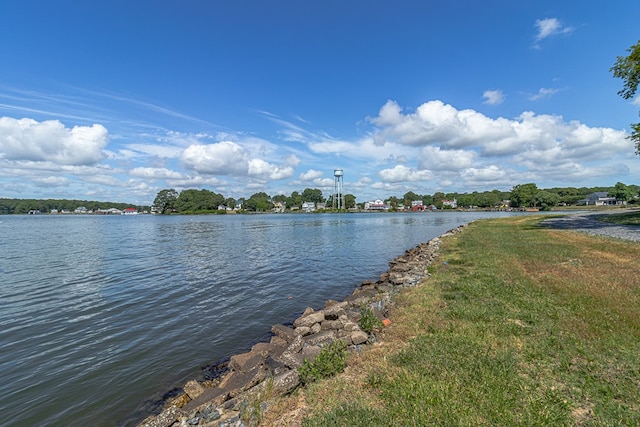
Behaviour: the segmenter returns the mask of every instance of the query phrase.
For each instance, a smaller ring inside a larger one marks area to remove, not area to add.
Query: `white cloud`
[[[67,129],[59,120],[50,120],[39,122],[30,118],[16,119],[9,117],[0,117],[0,158],[18,161],[51,162],[61,165],[89,165],[97,163],[106,157],[103,151],[108,142],[108,133],[106,128],[98,123],[91,126],[76,126]]]
[[[507,172],[499,167],[494,165],[490,165],[483,168],[469,168],[461,172],[461,177],[467,182],[472,182],[476,184],[483,183],[481,184],[494,183],[503,183],[507,176]]]
[[[396,102],[390,101],[381,109],[380,117],[369,119],[375,124],[380,125],[373,138],[385,144],[394,142],[409,146],[436,147],[423,150],[420,160],[420,167],[434,169],[441,165],[448,165],[455,170],[455,161],[459,161],[462,168],[468,166],[469,162],[488,157],[521,155],[555,148],[559,157],[579,156],[576,160],[596,160],[596,155],[603,158],[612,153],[618,152],[628,145],[625,131],[603,128],[592,128],[577,121],[565,122],[561,116],[547,115],[537,115],[532,112],[525,112],[515,119],[497,118],[493,119],[473,110],[458,110],[439,101],[430,101],[418,107],[415,112],[403,114]]]
[[[529,97],[530,100],[535,101],[543,99],[547,99],[554,95],[560,91],[559,89],[551,88],[540,88],[537,93],[530,96]]]
[[[129,173],[133,176],[142,178],[159,179],[179,179],[183,178],[183,174],[164,168],[138,167],[133,169]]]
[[[571,27],[567,27],[562,24],[557,18],[544,18],[546,19],[536,20],[535,26],[537,29],[536,41],[540,41],[551,36],[562,34],[566,34],[571,33],[574,29]]]
[[[310,181],[320,177],[323,175],[323,172],[311,169],[307,170],[309,171],[300,174],[300,179],[304,181]]]
[[[229,140],[211,144],[197,144],[191,145],[184,150],[181,156],[182,163],[187,168],[201,174],[257,178],[263,180],[279,180],[290,178],[294,173],[294,168],[301,162],[296,155],[289,155],[284,159],[284,163],[279,165],[259,157],[250,158],[249,150],[254,154],[268,157],[275,148],[270,144],[264,144],[261,140],[250,139],[243,141],[243,145]]]
[[[182,153],[181,159],[186,168],[205,174],[222,175],[246,175],[248,171],[248,161],[247,154],[243,147],[231,141],[223,141],[218,143],[203,145],[205,144],[196,144],[188,146]]]
[[[261,159],[251,159],[248,163],[248,176],[264,179],[279,180],[291,177],[294,173],[293,167],[289,166],[280,166],[272,164]]]
[[[412,182],[430,180],[433,176],[430,171],[412,169],[402,165],[396,165],[394,168],[384,169],[378,172],[378,174],[382,181],[394,183],[408,181]]]
[[[453,107],[438,100],[434,100],[423,104],[417,108],[415,113],[402,114],[398,105],[393,101],[389,101],[381,108],[379,116],[370,120],[380,127],[374,137],[378,144],[386,144],[390,142],[413,146],[421,146],[433,144],[438,144],[446,148],[462,148],[477,145],[486,140],[502,139],[513,135],[512,123],[508,120],[503,118],[491,119],[476,111],[468,109],[464,110],[458,110]]]
[[[68,185],[69,181],[66,177],[56,176],[48,176],[46,177],[37,177],[33,178],[34,184],[38,187],[57,187],[64,186]]]
[[[471,167],[476,159],[478,153],[468,150],[444,150],[439,147],[429,146],[423,148],[420,156],[419,163],[420,169],[437,170],[458,170]]]
[[[493,105],[498,105],[504,102],[505,97],[503,92],[500,90],[488,90],[483,93],[483,98],[485,98],[484,104]]]

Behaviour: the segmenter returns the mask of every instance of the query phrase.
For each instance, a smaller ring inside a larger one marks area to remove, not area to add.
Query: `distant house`
[[[127,207],[129,208],[125,208],[122,214],[127,215],[134,215],[138,214],[138,213],[137,209],[132,207]]]
[[[316,207],[315,206],[315,202],[303,202],[302,206],[302,210],[308,213],[308,212],[312,212],[315,211]]]
[[[442,200],[443,207],[447,207],[447,206],[453,209],[456,209],[457,207],[457,201],[455,198],[452,200]]]
[[[274,202],[273,205],[274,203],[273,211],[276,213],[283,213],[285,210],[285,204],[284,204],[281,202]]]
[[[82,205],[74,210],[74,213],[79,214],[83,214],[87,213],[88,209]]]
[[[415,200],[411,202],[411,211],[423,211],[426,209],[422,200]]]
[[[377,199],[373,201],[365,202],[364,210],[368,210],[377,211],[386,210],[389,208],[388,207],[381,199]]]
[[[627,202],[623,201],[619,201],[614,197],[610,197],[607,192],[594,192],[588,196],[584,199],[578,201],[577,204],[581,205],[602,206],[624,204]]]

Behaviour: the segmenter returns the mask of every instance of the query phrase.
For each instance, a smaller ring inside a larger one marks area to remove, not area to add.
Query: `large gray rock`
[[[194,380],[192,380],[187,382],[183,388],[189,399],[193,400],[204,392],[204,388],[201,384]]]
[[[249,352],[240,354],[232,356],[230,360],[229,365],[233,370],[244,372],[248,372],[253,370],[264,363],[265,360],[268,353],[256,351],[251,351]]]
[[[324,311],[318,311],[307,315],[303,315],[294,321],[295,328],[303,326],[312,327],[314,324],[319,323],[325,320],[325,316]]]
[[[275,325],[273,326],[272,327],[272,332],[277,336],[283,339],[287,342],[289,343],[293,341],[295,337],[295,333],[293,328],[285,326],[286,325]]]
[[[179,408],[175,407],[171,407],[162,411],[159,415],[155,416],[149,417],[142,422],[138,427],[169,427],[181,417],[183,413]]]
[[[354,345],[358,345],[366,343],[368,339],[368,334],[363,331],[359,330],[355,330],[353,331],[352,331],[350,336],[352,341]]]
[[[323,345],[332,342],[336,336],[336,332],[333,330],[326,330],[318,333],[314,334],[304,337],[304,343],[311,346],[318,345]]]

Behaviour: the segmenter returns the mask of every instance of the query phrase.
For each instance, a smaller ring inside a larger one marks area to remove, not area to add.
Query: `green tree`
[[[512,207],[528,207],[535,206],[536,202],[535,196],[538,192],[537,184],[532,183],[528,183],[526,184],[520,184],[513,187],[511,191],[510,202]]]
[[[543,210],[550,210],[554,207],[558,205],[560,198],[557,194],[547,191],[541,190],[536,193],[535,198],[535,205],[538,206]]]
[[[233,209],[236,207],[236,200],[233,198],[230,197],[226,199],[224,203],[226,207]]]
[[[224,204],[224,196],[205,189],[200,190],[188,189],[181,192],[176,202],[176,207],[179,213],[194,213],[212,211],[217,210],[219,205]]]
[[[624,81],[623,88],[617,94],[625,99],[629,99],[633,98],[638,88],[640,81],[640,39],[636,44],[627,49],[628,55],[624,57],[619,55],[614,65],[610,70],[615,78],[620,78]],[[628,138],[635,143],[636,154],[640,156],[640,123],[631,124],[632,132]]]
[[[308,202],[321,203],[325,201],[321,190],[317,189],[306,188],[303,192],[302,195],[303,202]]]
[[[155,207],[159,209],[160,213],[163,214],[173,211],[175,207],[179,194],[173,189],[162,189],[157,195],[153,203]]]
[[[627,201],[633,197],[633,192],[631,188],[621,182],[617,182],[614,187],[612,191],[609,191],[609,195],[614,197],[618,200],[623,201]]]
[[[395,196],[391,196],[386,202],[393,210],[397,209],[398,206],[401,201]]]
[[[351,209],[356,207],[356,198],[357,197],[352,194],[348,194],[344,195],[344,204],[346,209]]]
[[[272,199],[273,202],[279,202],[285,204],[286,204],[288,197],[282,194],[281,194],[274,196]]]
[[[265,212],[273,209],[273,204],[269,195],[263,192],[259,192],[254,194],[248,199],[243,203],[243,209],[247,211],[260,212]]]
[[[287,206],[290,210],[293,206],[301,207],[302,203],[303,203],[302,196],[296,191],[295,191],[291,193],[291,195],[286,199]]]
[[[422,196],[419,195],[411,191],[405,193],[402,199],[403,205],[406,206],[411,206],[411,202],[413,201],[422,200]]]

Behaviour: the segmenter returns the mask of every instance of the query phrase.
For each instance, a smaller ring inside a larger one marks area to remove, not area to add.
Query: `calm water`
[[[390,260],[416,244],[424,242],[460,224],[504,213],[442,213],[219,216],[0,216],[0,412],[3,425],[113,426],[134,424],[146,415],[140,411],[168,390],[200,375],[200,367],[248,349],[253,343],[268,338],[271,324],[291,322],[306,306],[321,307],[327,299],[343,299],[363,280],[377,279],[387,268]]]

